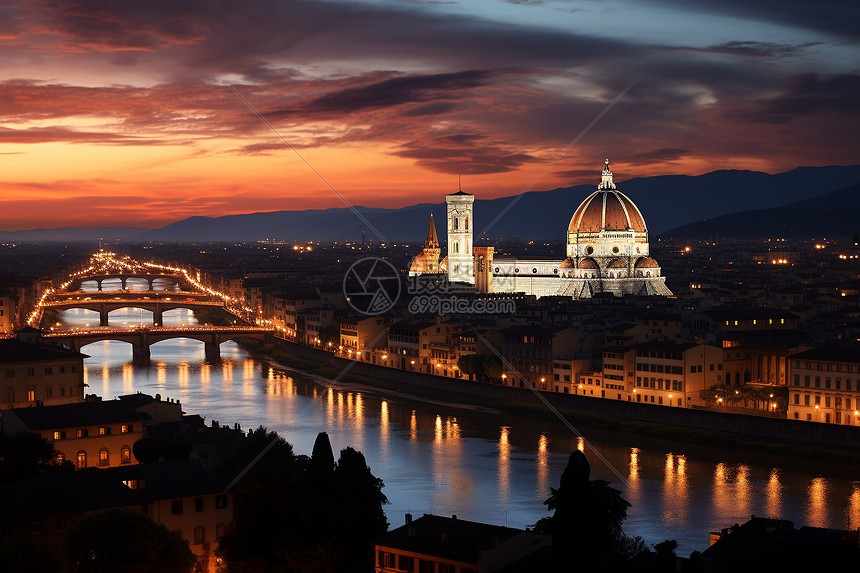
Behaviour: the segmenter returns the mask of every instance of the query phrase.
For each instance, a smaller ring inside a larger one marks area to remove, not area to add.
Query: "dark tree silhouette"
[[[68,554],[70,561],[70,570],[83,573],[95,572],[132,573],[189,573],[197,562],[187,543],[178,533],[171,531],[142,514],[128,510],[110,509],[82,518],[68,536]]]
[[[69,460],[60,464],[55,463],[56,451],[50,442],[32,433],[27,432],[10,435],[0,434],[0,483],[8,483],[28,478],[43,473],[62,471],[74,471],[74,466]]]
[[[383,482],[372,474],[363,455],[352,448],[344,448],[336,465],[328,436],[322,432],[316,439],[311,459],[301,456],[291,464],[270,466],[264,463],[270,452],[254,466],[267,465],[264,471],[250,470],[235,486],[236,516],[234,525],[221,540],[217,554],[224,559],[225,569],[228,573],[301,572],[340,572],[363,571],[373,562],[372,547],[366,542],[388,529],[382,506],[387,501],[381,490]],[[251,454],[245,448],[240,448],[243,458]],[[266,433],[269,442],[273,433]],[[259,439],[249,435],[250,440]]]
[[[330,485],[335,469],[335,462],[332,448],[327,432],[320,432],[315,441],[312,452],[309,468],[312,480],[316,483],[327,486]]]
[[[540,521],[537,528],[552,535],[553,560],[557,570],[570,567],[574,563],[588,570],[605,566],[610,562],[622,560],[627,556],[619,555],[619,550],[631,541],[623,534],[623,524],[630,504],[620,496],[621,492],[609,486],[609,482],[601,480],[590,480],[590,465],[585,455],[577,450],[571,454],[567,465],[561,477],[559,489],[551,489],[551,496],[544,502],[550,511],[556,511],[551,519]]]

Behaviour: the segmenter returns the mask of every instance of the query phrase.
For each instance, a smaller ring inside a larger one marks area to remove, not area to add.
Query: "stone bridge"
[[[107,273],[105,274],[96,274],[88,276],[80,276],[73,279],[66,287],[67,290],[76,291],[80,289],[83,282],[90,281],[95,281],[98,285],[98,290],[101,291],[103,281],[111,279],[120,279],[122,284],[123,289],[127,288],[127,280],[131,278],[148,280],[148,290],[153,290],[153,281],[157,279],[169,279],[180,285],[190,286],[185,276],[180,273],[170,274],[172,273]]]
[[[204,342],[206,360],[213,362],[220,360],[220,343],[239,338],[251,338],[265,342],[270,340],[275,331],[271,329],[251,326],[235,326],[233,327],[159,327],[130,329],[96,329],[68,331],[44,335],[44,338],[58,341],[79,352],[84,345],[105,340],[117,340],[131,344],[134,365],[148,365],[150,361],[150,345],[165,340],[176,338],[188,338]]]
[[[201,307],[226,308],[222,301],[214,300],[208,295],[197,293],[183,293],[160,291],[135,291],[126,293],[86,293],[87,296],[75,298],[68,296],[63,297],[61,293],[55,294],[42,304],[42,308],[54,308],[60,310],[80,308],[94,311],[100,313],[100,326],[108,326],[108,316],[110,312],[122,308],[137,308],[153,312],[153,321],[155,325],[163,324],[163,315],[165,311],[181,308],[192,310]]]

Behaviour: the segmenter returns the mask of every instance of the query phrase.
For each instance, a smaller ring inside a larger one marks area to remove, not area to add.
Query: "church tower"
[[[447,240],[448,260],[447,265],[449,282],[465,282],[471,284],[475,283],[474,271],[473,267],[474,263],[472,250],[473,242],[473,211],[474,195],[460,191],[446,195],[447,213]]]
[[[441,250],[432,213],[431,213],[427,235],[422,252],[417,255],[413,260],[410,266],[409,276],[416,276],[424,274],[433,274],[440,273],[440,259]]]

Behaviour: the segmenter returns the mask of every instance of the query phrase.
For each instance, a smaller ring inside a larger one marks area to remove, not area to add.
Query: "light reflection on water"
[[[233,343],[223,343],[221,365],[203,363],[203,343],[185,339],[164,341],[152,346],[152,367],[132,366],[130,345],[106,340],[85,347],[85,378],[90,390],[107,398],[138,391],[181,400],[185,411],[227,424],[240,423],[244,429],[264,425],[284,435],[298,453],[310,454],[317,432],[327,430],[336,453],[349,444],[363,451],[373,472],[386,482],[385,493],[392,503],[385,510],[393,526],[401,525],[405,513],[457,514],[461,518],[526,528],[548,514],[543,502],[556,485],[572,448],[584,449],[585,441],[554,428],[552,435],[540,423],[430,405],[410,406],[366,392],[321,387],[299,374],[271,369]],[[674,538],[680,542],[679,555],[707,548],[708,532],[746,521],[751,514],[792,519],[796,525],[860,528],[860,484],[844,478],[814,474],[815,469],[780,468],[719,459],[722,454],[656,441],[644,443],[634,435],[588,440],[615,468],[627,468],[628,485],[613,483],[632,504],[625,527],[628,534],[643,536],[648,544]],[[592,478],[613,480],[613,473],[600,462],[592,460]],[[131,320],[138,312],[131,309],[110,319]],[[87,319],[69,310],[68,323]],[[193,316],[178,317],[188,322]]]

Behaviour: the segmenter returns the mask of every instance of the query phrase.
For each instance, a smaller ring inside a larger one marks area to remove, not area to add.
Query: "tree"
[[[567,466],[561,477],[559,489],[551,489],[551,496],[544,502],[550,511],[556,511],[551,519],[538,522],[539,529],[552,535],[552,548],[553,560],[557,568],[561,568],[566,564],[577,563],[587,570],[599,568],[613,561],[624,560],[626,556],[621,555],[620,547],[631,544],[624,534],[622,526],[630,504],[620,496],[620,491],[609,486],[609,482],[602,480],[590,480],[590,465],[585,455],[579,449],[571,453]]]
[[[320,432],[317,437],[313,446],[309,469],[313,483],[329,484],[334,473],[335,469],[335,462],[332,448],[327,432]]]
[[[82,573],[97,572],[134,573],[190,573],[197,561],[185,540],[176,532],[172,532],[143,514],[128,510],[110,509],[82,518],[68,536],[68,554],[70,561],[70,569]]]
[[[52,443],[30,432],[25,432],[12,435],[0,434],[0,483],[9,483],[25,479],[42,473],[62,471],[73,471],[75,466],[69,461],[65,461],[61,464],[56,463],[57,452]]]

